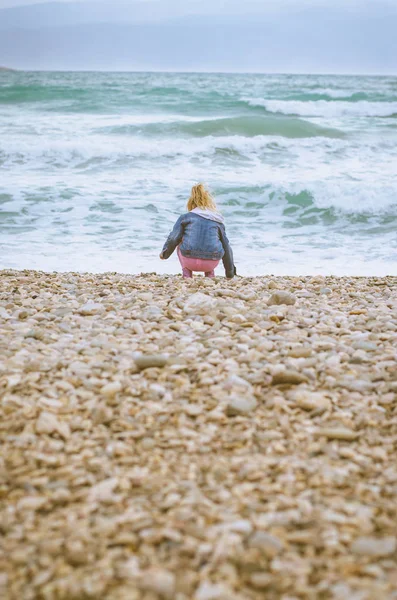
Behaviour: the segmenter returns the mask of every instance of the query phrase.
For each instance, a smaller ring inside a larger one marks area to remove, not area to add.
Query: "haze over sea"
[[[239,274],[286,274],[386,275],[397,274],[397,77],[376,77],[230,74],[35,72],[1,72],[0,83],[0,268],[32,269],[66,271],[179,272],[179,265],[175,256],[165,263],[157,259],[163,243],[178,215],[184,211],[191,185],[201,180],[209,185],[225,218]]]

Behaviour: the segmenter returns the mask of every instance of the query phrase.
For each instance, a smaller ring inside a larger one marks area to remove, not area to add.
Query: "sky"
[[[276,0],[251,0],[251,2],[255,2],[259,5],[271,5],[283,3],[302,4],[300,5],[311,3],[319,4],[325,1],[331,4],[331,0],[278,0],[276,3]],[[0,0],[0,8],[3,8],[19,6],[36,4],[40,3],[40,0]],[[218,4],[225,6],[233,4],[233,0],[218,0]],[[52,2],[70,2],[70,0],[48,0]],[[93,0],[72,0],[76,2],[89,2]],[[166,5],[170,0],[157,0]],[[189,0],[185,0],[185,2],[179,2],[185,5],[189,4]],[[140,0],[143,2],[147,2],[151,0]],[[352,1],[354,2],[357,0],[346,0],[346,2]]]
[[[0,0],[0,9],[2,8],[6,8],[19,6],[23,6],[32,5],[40,3],[40,0]],[[55,3],[63,2],[67,2],[71,0],[50,0],[52,2],[57,2]],[[73,1],[80,2],[86,2],[91,0],[75,0]]]
[[[359,13],[369,8],[376,8],[380,16],[389,8],[397,8],[397,0],[118,0],[118,4],[131,5],[135,3],[156,7],[164,13],[169,9],[171,15],[174,11],[178,15],[201,14],[211,14],[218,13],[226,15],[253,13],[261,14],[282,12],[287,9],[292,9],[296,10],[309,8],[320,9],[333,9],[341,7],[349,12]],[[103,5],[112,6],[114,0],[0,0],[0,9],[43,4],[75,4],[88,5],[98,2]]]
[[[21,69],[70,70],[192,70],[317,73],[397,74],[397,0],[52,0],[48,4],[34,0],[0,0],[0,65]],[[195,40],[205,41],[198,45]]]
[[[239,6],[256,6],[259,12],[263,12],[267,10],[289,5],[293,7],[304,7],[311,6],[318,7],[323,6],[334,7],[339,4],[352,7],[359,10],[364,7],[378,4],[379,0],[250,0],[245,2],[241,0],[201,0],[200,4],[208,7],[216,5],[226,12],[230,9],[235,9]],[[0,9],[5,8],[38,4],[47,0],[0,0]],[[166,5],[171,3],[180,5],[180,7],[185,7],[183,12],[189,12],[189,7],[192,3],[192,0],[155,0],[157,3]],[[388,4],[397,7],[397,0],[387,0],[383,4]],[[71,0],[48,0],[52,3],[67,3]],[[94,0],[73,0],[73,2],[80,3],[89,3]],[[139,0],[143,3],[147,3],[154,0]],[[112,0],[104,0],[104,2],[111,3]]]

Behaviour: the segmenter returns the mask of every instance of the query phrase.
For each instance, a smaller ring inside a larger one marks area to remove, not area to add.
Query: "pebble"
[[[384,538],[362,537],[357,538],[353,543],[351,547],[352,554],[374,557],[384,557],[394,555],[397,550],[397,538],[394,536],[389,536]]]
[[[156,446],[156,443],[154,439],[152,438],[150,438],[146,437],[148,438],[143,438],[141,442],[141,447],[146,450],[150,450]]]
[[[0,318],[7,320],[11,318],[10,315],[4,307],[0,306]]]
[[[64,422],[60,422],[55,415],[51,413],[46,411],[42,411],[39,416],[37,420],[35,429],[37,434],[46,434],[50,435],[54,433],[58,433],[61,437],[68,438],[70,435],[70,429],[68,424]]]
[[[352,343],[352,347],[356,349],[357,350],[362,350],[366,352],[372,352],[376,351],[378,347],[376,343],[365,341],[358,341]]]
[[[321,428],[316,431],[316,436],[322,436],[326,437],[330,439],[350,441],[354,441],[359,437],[359,433],[346,428],[340,427],[330,427],[328,428]]]
[[[106,384],[100,390],[102,395],[109,398],[113,398],[117,394],[123,389],[123,387],[121,383],[117,381]]]
[[[160,355],[145,355],[139,356],[134,359],[136,366],[141,370],[149,368],[155,368],[153,367],[161,368],[167,365],[170,360],[164,355],[158,354]]]
[[[272,294],[267,303],[269,306],[276,305],[294,305],[296,302],[296,297],[292,294],[288,292],[284,291],[279,291]]]
[[[370,357],[365,350],[357,349],[353,354],[350,360],[351,363],[356,364],[371,362],[371,358]]]
[[[113,417],[113,413],[112,409],[104,404],[99,404],[93,409],[92,414],[92,419],[95,424],[108,424],[112,421]]]
[[[286,370],[281,371],[274,374],[271,381],[272,385],[278,385],[282,384],[289,385],[298,385],[302,383],[308,382],[308,378],[303,374],[296,371],[286,369]]]
[[[89,492],[89,499],[93,502],[98,502],[96,501],[113,504],[117,499],[116,495],[115,497],[114,491],[118,484],[118,479],[115,477],[105,479],[91,488]]]
[[[273,580],[273,576],[271,574],[264,572],[255,572],[250,575],[250,582],[252,586],[256,589],[263,589],[268,587],[272,584]]]
[[[194,600],[232,600],[232,594],[230,589],[228,589],[223,583],[214,584],[210,582],[204,581],[199,587],[194,597]]]
[[[230,417],[234,416],[243,415],[250,413],[257,407],[257,401],[255,397],[246,395],[244,396],[236,396],[231,397],[228,401],[226,409],[226,414]]]
[[[31,329],[30,331],[26,333],[25,338],[30,338],[38,340],[43,340],[44,338],[44,332],[37,329]]]
[[[105,308],[102,303],[88,302],[87,303],[81,306],[78,311],[80,315],[86,316],[90,316],[99,314],[105,311]]]
[[[282,550],[283,546],[282,542],[275,536],[263,531],[256,531],[250,538],[248,543],[250,547],[259,549],[269,558],[273,558]]]
[[[17,502],[17,510],[22,511],[24,510],[35,511],[42,508],[47,502],[45,498],[38,496],[26,496]]]
[[[235,532],[240,533],[247,535],[248,535],[252,532],[253,528],[252,523],[248,520],[237,520],[239,521],[235,521],[228,524],[228,529]]]
[[[323,412],[331,408],[331,403],[329,399],[323,393],[319,392],[312,392],[305,390],[295,390],[289,397],[290,399],[295,405],[304,410],[311,411],[315,410]]]
[[[175,575],[171,572],[167,570],[159,568],[151,568],[141,574],[140,581],[140,588],[148,592],[152,592],[165,599],[170,600],[174,599],[175,587]]]
[[[214,298],[208,295],[201,292],[197,292],[188,297],[185,303],[183,308],[186,313],[194,315],[205,315],[209,313],[215,309],[218,305],[218,301]]]
[[[289,356],[293,357],[294,358],[307,358],[311,356],[312,354],[312,349],[309,347],[301,346],[303,347],[297,347],[293,348],[288,352]]]
[[[203,413],[203,409],[201,406],[192,404],[194,405],[187,405],[184,409],[185,411],[189,416],[196,417],[202,414]]]
[[[0,271],[0,315],[1,537],[2,553],[0,583],[6,582],[5,598],[106,598],[110,600],[262,600],[266,598],[392,598],[396,587],[397,553],[396,547],[397,495],[395,442],[397,434],[396,409],[397,277],[261,277],[206,280],[199,276],[186,283],[180,276],[19,272]],[[293,305],[267,306],[269,295],[287,292],[300,300]],[[333,290],[325,298],[320,289]]]

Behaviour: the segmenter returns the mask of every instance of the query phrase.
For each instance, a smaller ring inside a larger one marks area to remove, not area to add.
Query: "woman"
[[[163,248],[159,258],[163,260],[169,258],[178,246],[178,257],[180,261],[184,278],[191,278],[194,271],[199,272],[204,272],[206,277],[215,277],[215,269],[222,258],[227,278],[233,278],[236,273],[233,258],[233,254],[226,233],[223,215],[218,212],[216,205],[210,193],[205,188],[201,183],[193,186],[187,205],[188,212],[179,217]]]

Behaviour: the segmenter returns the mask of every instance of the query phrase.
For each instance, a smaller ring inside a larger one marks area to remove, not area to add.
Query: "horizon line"
[[[397,72],[387,72],[383,73],[369,72],[339,72],[316,71],[312,72],[296,71],[255,71],[232,70],[228,71],[214,70],[156,69],[112,69],[108,68],[100,69],[81,69],[59,68],[55,69],[37,68],[25,68],[5,67],[1,64],[0,69],[1,72],[1,67],[7,72],[22,73],[26,72],[49,73],[114,73],[139,74],[143,73],[152,74],[186,74],[231,75],[283,75],[306,76],[323,76],[356,77],[397,77]]]

